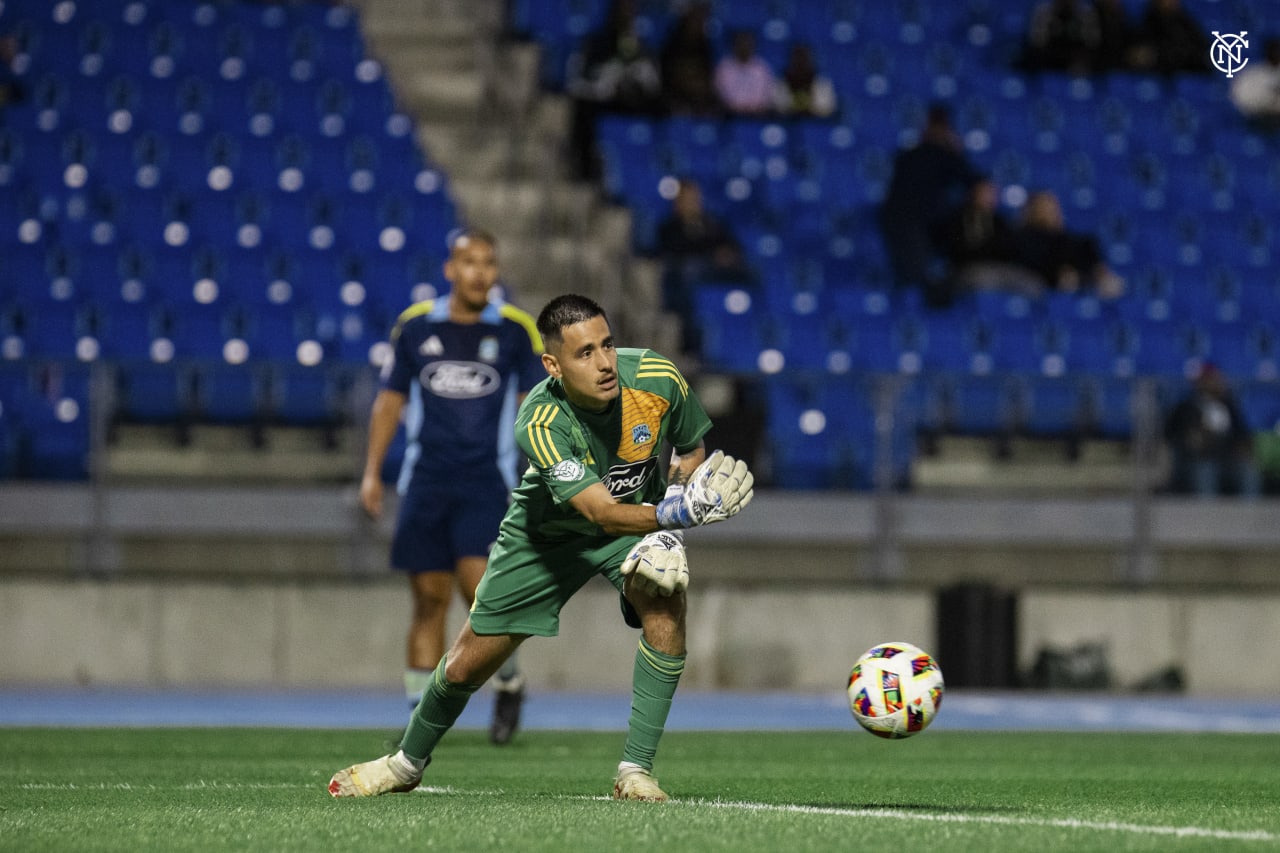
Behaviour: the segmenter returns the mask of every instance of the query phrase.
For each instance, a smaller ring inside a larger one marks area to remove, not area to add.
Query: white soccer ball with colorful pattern
[[[931,656],[916,646],[903,642],[890,642],[876,645],[859,658],[852,670],[848,682],[848,696],[853,716],[864,729],[880,737],[896,739],[908,737],[924,730],[932,721],[940,709],[944,688],[941,669]]]

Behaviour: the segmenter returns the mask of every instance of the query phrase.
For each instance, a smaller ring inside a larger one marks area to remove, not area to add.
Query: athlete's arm
[[[655,507],[651,506],[618,503],[603,484],[595,483],[568,500],[570,505],[591,522],[599,526],[607,535],[642,535],[659,530]],[[668,481],[671,486],[683,485],[705,458],[705,448],[700,442],[697,447],[683,454],[673,454]]]
[[[651,505],[623,504],[618,502],[603,484],[597,481],[569,499],[569,504],[588,520],[600,527],[604,533],[614,536],[647,534],[659,530],[655,507]]]
[[[381,476],[381,469],[399,424],[407,396],[399,392],[383,388],[376,397],[371,412],[366,460],[360,488],[360,504],[370,517],[377,519],[381,514],[383,499],[383,486]]]
[[[668,486],[683,486],[688,482],[694,471],[706,458],[705,444],[701,440],[695,447],[683,454],[673,451],[671,465],[668,475]]]

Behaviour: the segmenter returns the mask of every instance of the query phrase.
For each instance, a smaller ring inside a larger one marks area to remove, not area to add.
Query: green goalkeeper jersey
[[[533,388],[520,407],[514,435],[530,463],[516,491],[502,525],[502,533],[528,539],[531,543],[555,543],[585,536],[599,536],[602,532],[567,503],[575,495],[596,482],[602,482],[619,503],[655,503],[664,496],[666,471],[660,470],[659,447],[664,440],[681,453],[694,449],[711,427],[711,421],[673,362],[647,349],[618,348],[616,357],[620,394],[604,412],[594,413],[580,409],[570,403],[559,380],[549,377]]]

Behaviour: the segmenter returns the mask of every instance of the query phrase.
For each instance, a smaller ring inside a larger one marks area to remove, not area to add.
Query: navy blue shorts
[[[412,481],[401,501],[391,549],[391,565],[395,569],[412,573],[435,571],[454,571],[458,560],[464,557],[487,557],[508,505],[508,492],[505,484],[499,477],[492,480],[467,478],[448,484],[418,484]]]

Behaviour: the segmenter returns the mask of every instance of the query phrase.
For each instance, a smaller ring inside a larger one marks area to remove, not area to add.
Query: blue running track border
[[[402,695],[386,691],[168,690],[120,688],[5,688],[0,688],[0,726],[161,727],[404,728],[410,708]],[[1188,696],[959,691],[949,691],[933,728],[942,730],[1115,731],[1158,731],[1280,733],[1280,699],[1236,700],[1225,706],[1221,699]],[[843,693],[813,694],[682,691],[673,704],[667,730],[821,730],[855,728]],[[630,695],[529,691],[521,726],[526,730],[623,730],[629,713]],[[487,728],[492,705],[488,691],[478,694],[457,723],[462,728]]]

